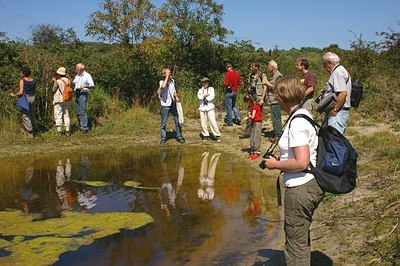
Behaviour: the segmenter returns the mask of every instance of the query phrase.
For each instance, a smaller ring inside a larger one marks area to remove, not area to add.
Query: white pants
[[[209,122],[212,134],[216,137],[217,137],[221,135],[219,130],[218,127],[215,116],[215,112],[213,108],[212,110],[206,111],[200,111],[200,115],[202,131],[202,135],[205,137],[209,137],[208,124]]]
[[[64,121],[65,129],[66,131],[70,131],[70,123],[69,110],[71,103],[69,102],[62,102],[54,105],[54,116],[57,129],[57,132],[61,132],[62,131],[63,119]]]

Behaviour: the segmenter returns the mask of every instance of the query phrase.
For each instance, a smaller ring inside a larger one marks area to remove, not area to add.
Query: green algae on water
[[[145,190],[157,191],[161,188],[155,187],[145,187],[141,186],[141,183],[134,181],[126,181],[125,183],[124,181],[124,186],[131,187],[138,189]]]
[[[100,187],[112,185],[112,184],[107,183],[103,181],[82,181],[72,180],[75,182],[80,184],[84,184],[89,186]]]
[[[10,252],[8,256],[0,257],[0,265],[50,265],[55,263],[60,255],[68,251],[76,251],[80,246],[92,244],[96,238],[97,239],[112,235],[119,232],[123,229],[133,230],[153,222],[153,218],[149,215],[145,213],[102,213],[92,214],[69,212],[63,212],[63,217],[39,221],[34,221],[35,215],[29,214],[25,214],[20,211],[6,211],[0,213],[0,249]],[[10,236],[13,240],[9,242]]]

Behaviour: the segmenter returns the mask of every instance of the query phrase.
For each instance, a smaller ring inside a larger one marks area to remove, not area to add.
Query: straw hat
[[[61,67],[57,69],[56,73],[60,75],[64,75],[65,76],[66,75],[66,71],[65,67]]]

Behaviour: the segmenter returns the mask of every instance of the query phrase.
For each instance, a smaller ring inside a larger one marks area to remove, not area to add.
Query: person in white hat
[[[64,119],[65,133],[66,136],[70,136],[70,123],[69,110],[72,101],[65,101],[63,97],[63,93],[67,85],[70,85],[70,81],[67,75],[65,67],[61,67],[57,69],[56,74],[52,78],[54,84],[52,90],[54,94],[53,96],[54,116],[55,121],[56,125],[57,135],[62,137],[62,131],[63,121]]]
[[[208,127],[208,123],[210,124],[210,128],[212,133],[216,140],[216,141],[221,142],[221,134],[218,127],[215,116],[215,110],[214,99],[215,97],[214,88],[209,86],[210,81],[206,76],[200,80],[202,87],[198,91],[198,97],[200,104],[199,108],[200,112],[200,116],[201,124],[202,131],[201,136],[203,140],[209,140],[210,138]]]

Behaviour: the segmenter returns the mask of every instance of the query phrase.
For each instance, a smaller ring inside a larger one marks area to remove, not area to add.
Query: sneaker
[[[251,158],[251,159],[255,160],[253,159],[258,159],[260,156],[260,154],[256,153],[255,152]]]
[[[221,142],[221,137],[219,136],[217,136],[215,137],[217,142]]]
[[[182,144],[186,143],[184,142],[186,141],[182,138],[177,140],[179,141],[178,142]]]
[[[166,142],[165,138],[164,140],[163,138],[160,142],[160,144],[165,144]]]
[[[243,134],[239,136],[239,139],[245,139],[250,138],[250,135],[244,134]]]

